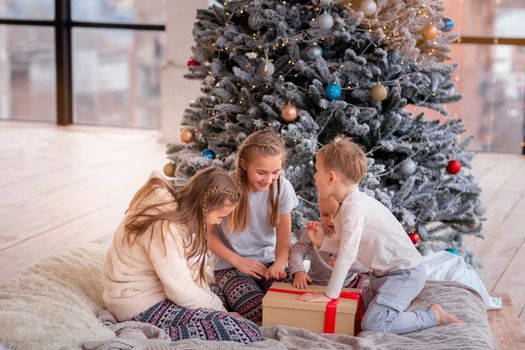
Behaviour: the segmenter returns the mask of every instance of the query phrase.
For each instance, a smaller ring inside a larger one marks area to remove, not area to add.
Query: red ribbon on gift
[[[325,304],[325,309],[324,333],[334,333],[336,321],[337,305],[340,298],[355,300],[357,301],[356,321],[355,326],[354,334],[357,335],[361,330],[361,321],[364,315],[363,305],[362,303],[361,294],[358,292],[341,292],[339,298],[331,300]],[[268,291],[284,293],[291,294],[303,295],[304,294],[311,293],[313,292],[305,291],[290,290],[275,288],[270,288]]]

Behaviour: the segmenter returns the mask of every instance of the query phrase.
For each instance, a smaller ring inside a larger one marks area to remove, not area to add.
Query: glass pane
[[[47,20],[51,20],[55,18],[55,0],[0,0],[0,18],[15,19],[28,19]]]
[[[445,117],[427,109],[410,109],[415,112],[423,112],[430,118],[445,120],[450,117],[464,119],[468,131],[461,136],[473,135],[475,139],[470,149],[479,151],[521,153],[521,144],[524,140],[525,130],[525,46],[493,45],[454,44],[451,49],[452,62],[460,63],[453,75],[456,91],[463,94],[463,98],[458,102],[446,106],[450,113],[449,117]]]
[[[79,21],[124,23],[161,24],[165,24],[166,0],[72,0],[72,14],[73,20]]]
[[[157,128],[160,124],[160,69],[163,61],[164,41],[164,32],[149,31],[75,28],[73,32],[73,61],[74,123]]]
[[[525,26],[523,26],[523,20],[525,16],[524,0],[507,0],[491,1],[469,0],[445,0],[445,14],[454,20],[454,30],[464,36],[504,37],[525,38]]]
[[[55,63],[54,32],[53,28],[28,26],[0,25],[0,119],[8,119],[56,121],[56,72]]]

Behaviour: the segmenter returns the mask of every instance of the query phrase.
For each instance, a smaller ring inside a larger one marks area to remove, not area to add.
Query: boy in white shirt
[[[334,218],[336,239],[327,239],[319,229],[311,239],[318,250],[338,253],[331,277],[325,292],[301,295],[300,300],[314,302],[326,302],[339,297],[347,273],[354,261],[358,260],[370,271],[369,284],[363,291],[363,303],[366,310],[361,326],[364,331],[378,331],[402,334],[421,330],[438,325],[463,322],[447,312],[438,304],[434,303],[424,310],[413,312],[405,311],[411,302],[423,289],[426,279],[422,258],[401,225],[390,211],[378,201],[359,190],[358,185],[368,169],[364,150],[349,138],[337,137],[333,142],[323,147],[317,152],[315,182],[319,198],[332,197],[341,204]]]

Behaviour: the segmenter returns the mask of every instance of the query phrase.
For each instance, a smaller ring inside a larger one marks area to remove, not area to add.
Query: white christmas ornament
[[[363,0],[360,6],[360,10],[363,12],[366,17],[371,17],[375,15],[377,11],[377,7],[376,3],[372,0]]]
[[[317,21],[320,28],[323,29],[327,30],[332,28],[334,24],[334,20],[332,16],[328,13],[325,12],[317,18]]]
[[[274,74],[275,68],[272,62],[268,60],[264,60],[266,61],[263,61],[262,74],[266,76],[270,76]]]
[[[485,205],[481,202],[480,202],[475,206],[474,211],[474,213],[479,216],[481,216],[485,214],[487,209]]]
[[[416,167],[417,167],[415,162],[409,158],[405,160],[400,164],[400,173],[405,176],[407,176],[411,175],[416,171]]]

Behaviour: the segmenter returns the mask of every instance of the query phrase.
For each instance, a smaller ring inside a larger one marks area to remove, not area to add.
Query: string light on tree
[[[335,100],[339,100],[340,96],[341,98],[342,91],[341,86],[334,82],[327,85],[326,90],[326,97],[330,100],[334,101]]]
[[[165,164],[163,168],[163,173],[168,177],[173,177],[175,172],[176,167],[174,163],[170,162],[166,164]]]
[[[186,144],[188,144],[194,141],[195,139],[195,130],[191,128],[184,128],[181,132],[180,137],[181,141]]]
[[[450,160],[447,165],[446,170],[448,173],[453,175],[459,173],[461,169],[462,165],[461,164],[458,160],[454,159],[452,160]]]
[[[436,39],[438,35],[438,31],[436,27],[431,23],[425,25],[422,30],[421,33],[424,39],[428,40],[432,40]]]
[[[281,114],[282,118],[287,122],[292,122],[296,120],[298,116],[298,111],[296,106],[290,103],[289,103],[282,109]]]
[[[366,17],[372,17],[376,14],[377,10],[377,4],[372,0],[363,0],[361,3],[359,8],[363,13]]]
[[[388,90],[385,86],[380,83],[377,83],[371,90],[371,97],[374,101],[378,102],[382,101],[386,99],[388,94]]]

